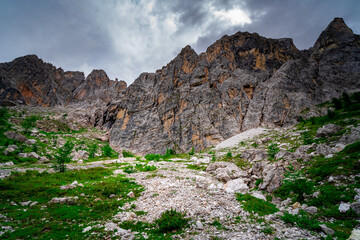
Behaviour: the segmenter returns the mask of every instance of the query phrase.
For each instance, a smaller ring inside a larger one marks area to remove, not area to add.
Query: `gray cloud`
[[[35,54],[58,67],[62,67],[66,70],[82,70],[87,74],[93,69],[104,69],[112,79],[116,78],[124,79],[130,84],[142,71],[152,72],[160,68],[176,56],[181,48],[189,44],[199,53],[206,50],[208,46],[225,34],[231,35],[238,31],[257,32],[261,35],[272,38],[291,37],[299,49],[310,48],[321,32],[334,17],[343,17],[347,23],[356,33],[360,33],[360,2],[355,0],[340,1],[332,0],[303,1],[291,0],[282,1],[278,0],[171,0],[111,0],[107,1],[87,0],[55,0],[51,1],[35,0],[2,0],[0,4],[0,62],[10,61],[14,58],[28,54]]]

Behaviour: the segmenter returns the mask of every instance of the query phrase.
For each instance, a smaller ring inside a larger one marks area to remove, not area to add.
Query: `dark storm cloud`
[[[266,37],[276,38],[291,37],[299,49],[311,47],[321,32],[334,17],[343,17],[356,34],[360,32],[360,1],[352,0],[343,1],[331,0],[319,0],[315,1],[305,0],[197,0],[111,0],[107,1],[89,0],[54,0],[50,1],[40,0],[1,0],[0,5],[0,62],[10,61],[14,58],[28,54],[36,54],[43,59],[67,70],[81,70],[88,74],[93,69],[104,69],[112,79],[117,78],[126,80],[130,84],[142,71],[154,72],[175,57],[184,46],[190,45],[199,53],[206,50],[208,46],[225,34],[230,35],[238,31],[256,32]]]

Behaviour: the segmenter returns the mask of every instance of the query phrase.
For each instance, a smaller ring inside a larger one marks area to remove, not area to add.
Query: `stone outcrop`
[[[84,73],[75,71],[65,71],[61,68],[57,68],[50,63],[46,63],[35,55],[28,55],[26,56],[17,58],[11,62],[0,64],[0,105],[16,105],[21,104],[43,106],[47,107],[50,106],[65,105],[71,103],[88,100],[101,100],[107,103],[111,100],[117,97],[119,92],[126,88],[126,83],[123,81],[111,81],[103,70],[95,70],[85,79]]]
[[[293,44],[291,39],[268,39],[255,34],[239,32],[231,36],[224,36],[208,48],[206,52],[199,55],[189,46],[185,47],[173,61],[155,73],[143,73],[126,90],[125,97],[119,102],[110,104],[106,113],[111,130],[110,140],[112,145],[121,149],[129,149],[138,153],[164,153],[167,148],[174,148],[180,152],[188,151],[193,147],[198,150],[212,146],[242,131],[260,126],[282,126],[296,123],[298,114],[306,108],[339,96],[344,91],[360,89],[360,51],[359,36],[354,34],[341,19],[335,18],[323,32],[312,48],[306,51],[299,51]]]
[[[290,39],[268,39],[255,33],[239,32],[231,36],[224,36],[209,47],[204,53],[198,54],[189,46],[184,47],[176,58],[155,73],[143,73],[126,89],[126,82],[110,80],[103,70],[95,70],[85,78],[82,72],[64,72],[32,55],[16,59],[12,62],[0,64],[0,100],[2,105],[21,104],[49,106],[71,104],[71,111],[67,117],[86,125],[92,125],[110,131],[110,144],[118,150],[126,149],[138,153],[165,153],[167,148],[173,148],[179,152],[188,152],[193,146],[197,151],[215,145],[245,130],[260,126],[284,126],[296,123],[300,112],[309,107],[340,96],[342,92],[360,89],[360,37],[352,32],[340,18],[335,18],[321,34],[311,49],[299,51]]]

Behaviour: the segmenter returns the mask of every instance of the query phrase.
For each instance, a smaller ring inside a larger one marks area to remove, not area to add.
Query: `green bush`
[[[27,116],[20,124],[25,130],[26,133],[29,133],[31,129],[36,127],[36,121],[40,119],[41,119],[41,117],[34,115],[30,115],[32,116]]]
[[[183,228],[188,226],[189,218],[185,218],[185,213],[178,212],[175,210],[171,209],[162,213],[160,217],[158,219],[154,220],[158,227],[158,231],[162,233],[165,233],[173,231],[177,231],[183,229]]]
[[[1,107],[0,110],[0,130],[4,130],[8,128],[10,125],[8,121],[8,120],[10,116],[8,109],[5,107]]]
[[[66,171],[66,167],[65,163],[69,163],[71,160],[72,159],[71,154],[74,147],[74,145],[71,141],[67,141],[61,149],[60,147],[57,151],[57,154],[54,156],[55,160],[55,165],[54,163],[53,168],[57,171],[61,172],[65,172]]]
[[[145,154],[145,159],[149,161],[155,160],[153,161],[159,161],[161,156],[162,155],[156,154],[147,154],[146,156]]]
[[[190,153],[189,151],[189,155],[192,155],[190,156],[194,155],[195,151],[195,149],[196,148],[192,147]]]
[[[318,231],[321,230],[321,226],[320,228],[321,223],[316,219],[310,217],[309,214],[308,214],[302,210],[300,210],[299,214],[297,214],[293,215],[287,212],[284,212],[284,215],[280,218],[286,223],[290,223],[288,224],[296,225],[300,227],[305,229],[314,230]]]
[[[232,158],[232,154],[230,150],[229,150],[226,155],[227,158]]]
[[[310,131],[306,131],[302,133],[301,134],[303,138],[303,144],[305,145],[309,145],[315,142],[314,141],[314,140],[311,136],[309,132]]]
[[[135,155],[130,151],[123,150],[122,152],[123,156],[123,157],[127,158],[128,157],[135,157]]]
[[[279,211],[274,204],[265,201],[261,199],[256,198],[249,194],[248,193],[244,194],[237,193],[236,198],[238,201],[242,202],[243,207],[245,211],[251,212],[258,213],[259,216],[262,216],[272,214]]]
[[[340,99],[334,98],[332,99],[332,103],[335,109],[338,110],[342,109],[343,105],[342,107],[342,103]]]
[[[279,145],[275,143],[268,146],[268,155],[270,159],[274,159],[275,156],[280,150],[278,146]]]
[[[99,146],[95,143],[94,143],[88,148],[89,154],[89,158],[95,158],[95,155],[97,151],[98,147]]]
[[[112,152],[113,151],[109,144],[105,144],[102,148],[102,155],[108,157],[112,157],[113,153],[112,155]]]

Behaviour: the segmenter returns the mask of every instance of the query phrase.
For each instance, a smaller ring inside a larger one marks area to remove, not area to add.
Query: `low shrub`
[[[135,155],[130,151],[123,150],[122,152],[123,156],[123,157],[127,158],[128,157],[135,157]]]
[[[268,146],[268,155],[270,159],[274,159],[276,154],[280,151],[279,146],[278,148],[278,144],[275,143]]]
[[[280,218],[286,223],[290,223],[288,224],[296,225],[302,228],[311,230],[320,231],[321,229],[320,224],[321,226],[321,222],[320,222],[316,219],[309,216],[309,214],[302,210],[300,210],[299,214],[297,214],[293,215],[287,212],[284,212],[284,215]]]
[[[158,219],[154,220],[158,227],[158,231],[164,233],[181,230],[182,229],[188,226],[189,218],[185,218],[186,214],[184,213],[178,212],[175,210],[171,209],[162,213],[160,217]]]
[[[259,199],[247,193],[245,194],[237,193],[236,198],[238,201],[242,202],[242,203],[244,210],[248,211],[249,212],[258,213],[259,216],[262,216],[271,214],[275,213],[279,211],[274,204],[265,201],[261,199]]]
[[[55,162],[53,166],[54,169],[60,172],[64,172],[66,171],[66,167],[65,163],[69,163],[71,160],[72,159],[71,154],[74,147],[74,145],[71,141],[67,141],[61,149],[60,147],[57,151],[57,154],[54,156],[55,160]]]
[[[159,161],[161,156],[162,155],[156,154],[147,154],[146,156],[145,154],[145,159],[149,161]]]

